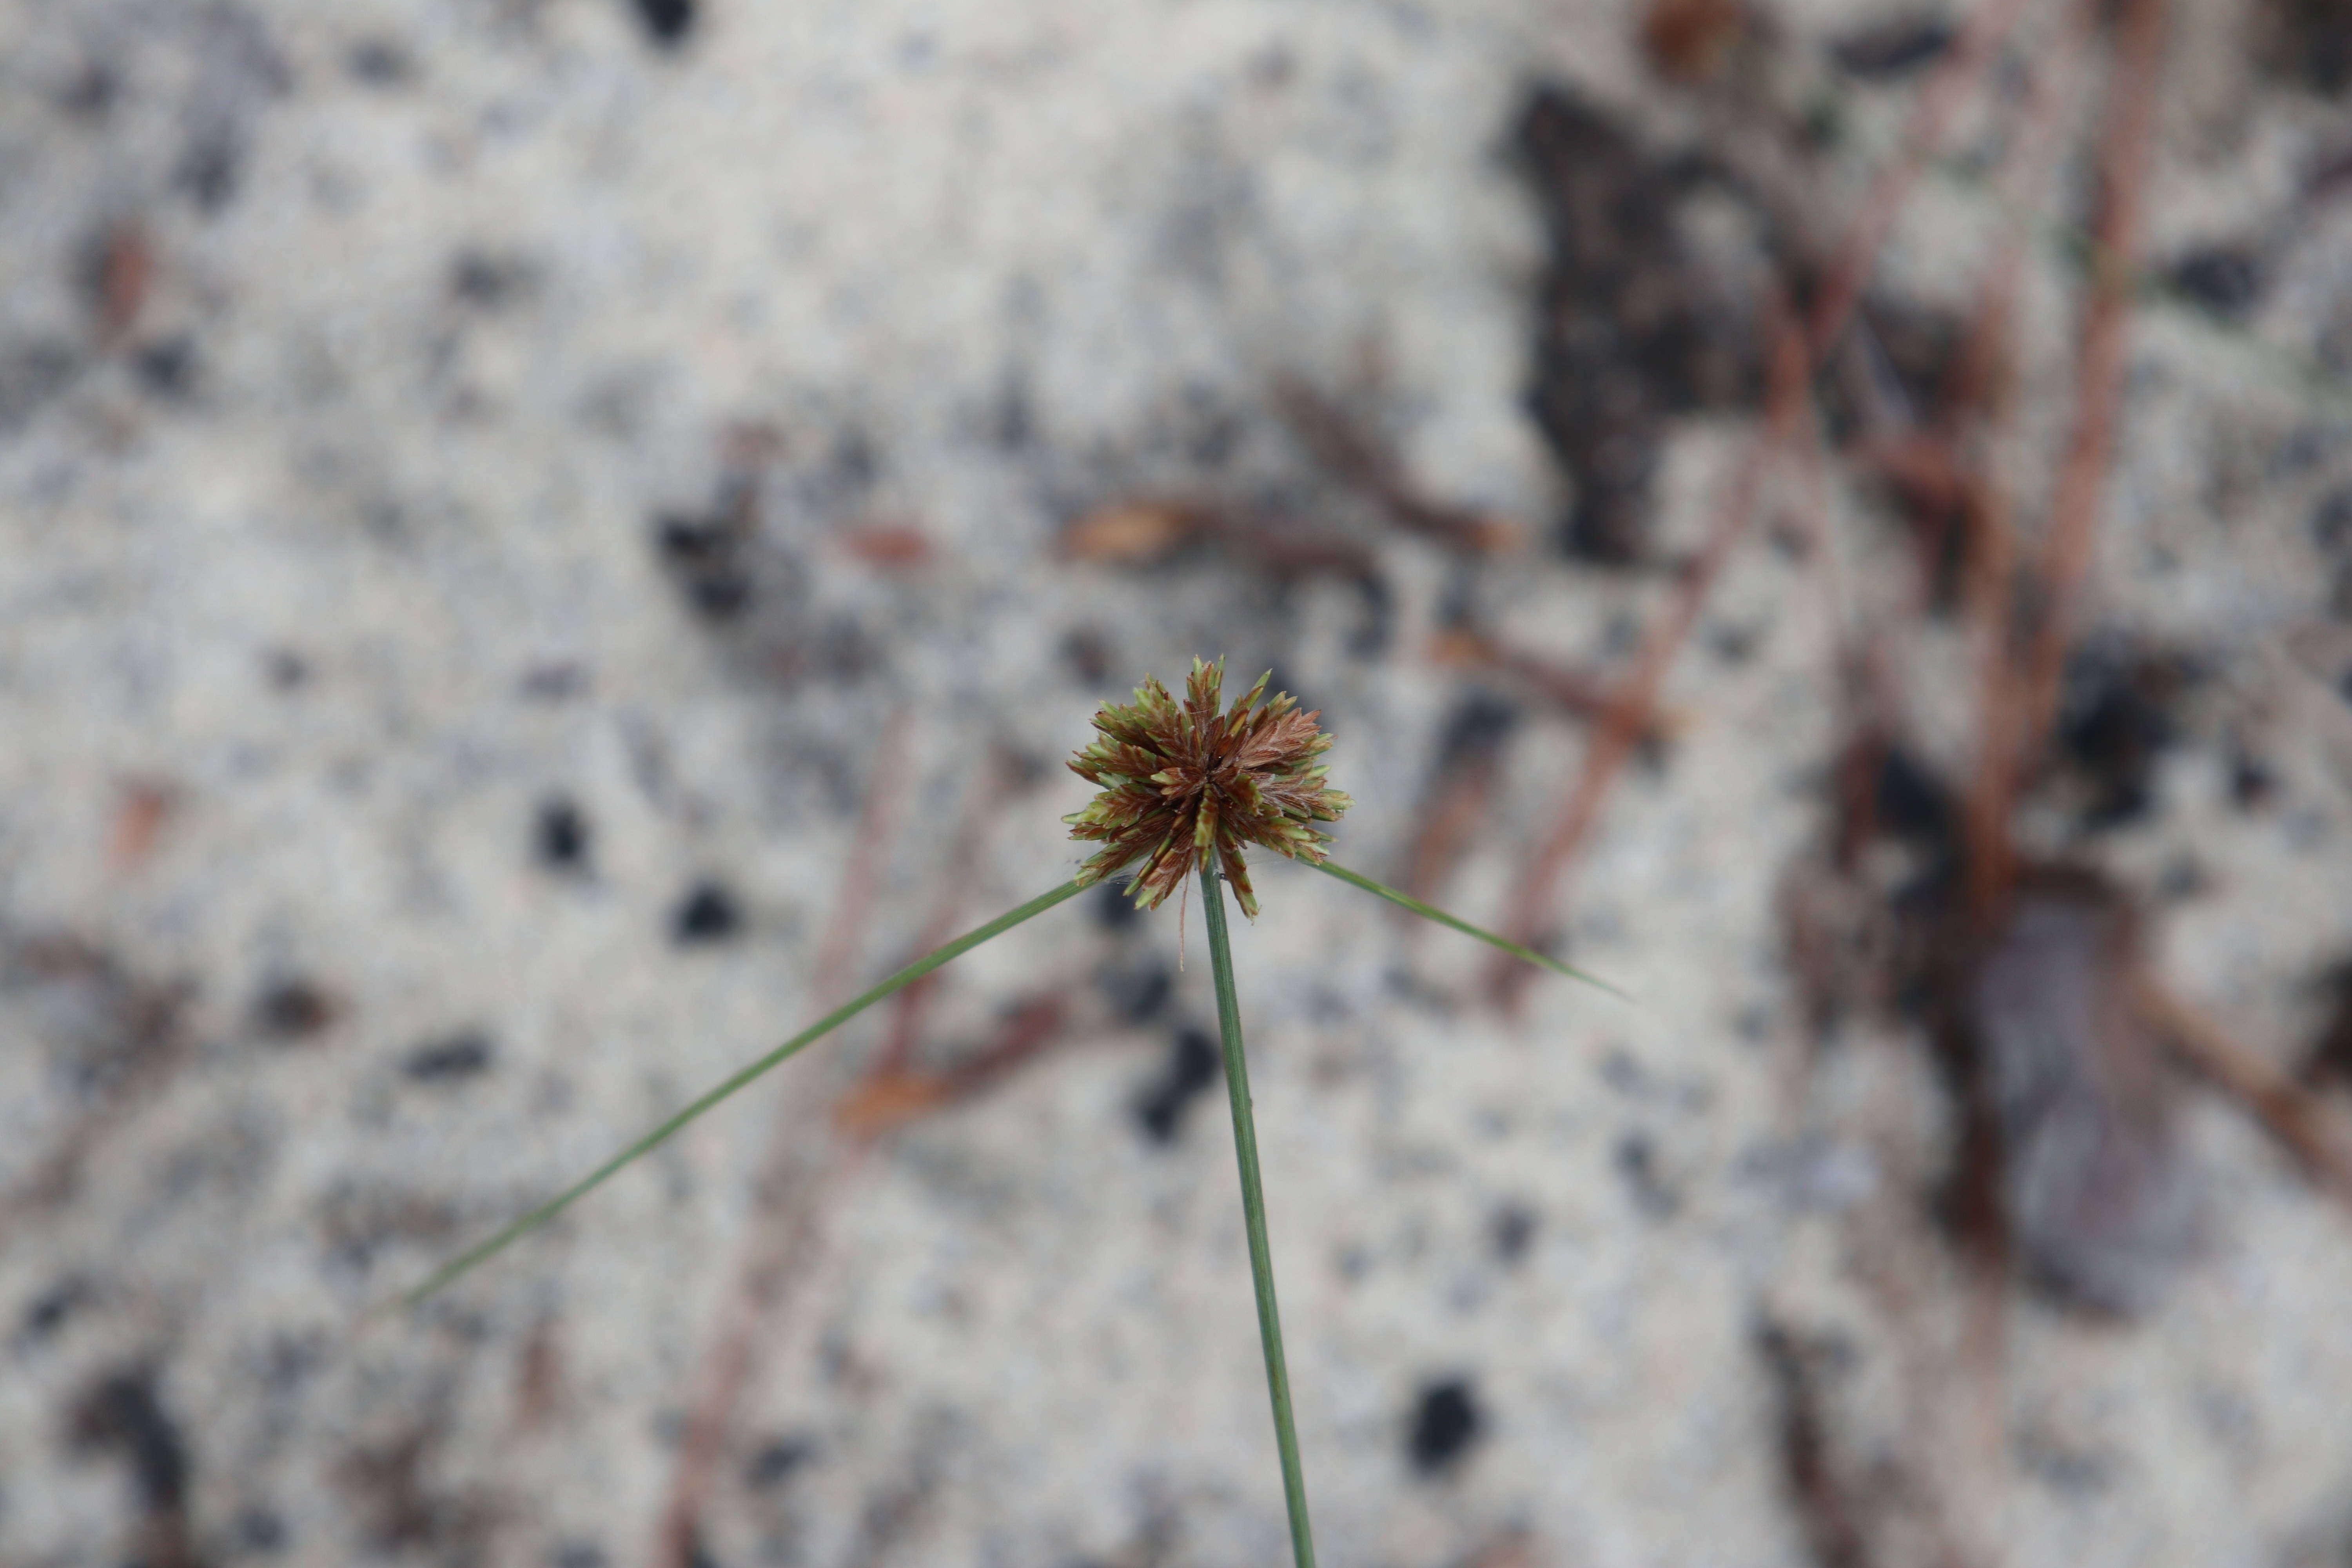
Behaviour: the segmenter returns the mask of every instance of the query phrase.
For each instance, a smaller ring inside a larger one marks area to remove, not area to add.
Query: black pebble
[[[478,1033],[467,1031],[415,1047],[405,1059],[403,1069],[406,1077],[421,1082],[451,1082],[477,1076],[489,1069],[494,1052],[488,1040]]]
[[[1910,840],[1935,843],[1945,841],[1954,830],[1955,810],[1950,793],[1941,779],[1910,752],[1891,744],[1883,751],[1874,791],[1874,811],[1878,826],[1889,834]]]
[[[1094,912],[1098,923],[1107,930],[1123,931],[1130,927],[1139,919],[1141,911],[1135,907],[1123,883],[1105,882],[1093,898]]]
[[[271,1553],[281,1550],[287,1542],[287,1531],[282,1520],[275,1511],[257,1506],[246,1508],[237,1517],[234,1530],[238,1544],[247,1551],[258,1554]]]
[[[243,149],[233,132],[221,128],[195,136],[185,148],[173,174],[173,184],[190,197],[201,213],[210,216],[222,210],[236,194],[242,176]]]
[[[1492,759],[1498,753],[1517,726],[1520,712],[1515,705],[1490,694],[1475,691],[1456,706],[1445,720],[1439,742],[1440,765]]]
[[[695,0],[634,0],[635,8],[648,35],[656,45],[673,48],[681,44],[697,20]]]
[[[1089,687],[1109,680],[1114,665],[1109,640],[1100,630],[1090,627],[1082,627],[1066,633],[1060,645],[1060,655],[1074,674]]]
[[[1106,970],[1100,982],[1106,999],[1124,1021],[1133,1024],[1148,1022],[1162,1010],[1173,990],[1172,977],[1165,964],[1153,961],[1132,967]]]
[[[398,45],[384,39],[372,39],[357,44],[346,57],[345,68],[353,79],[373,87],[388,88],[399,86],[408,80],[414,72],[414,62]]]
[[[1678,1198],[1661,1173],[1654,1145],[1647,1135],[1633,1132],[1620,1140],[1614,1152],[1614,1163],[1632,1190],[1638,1207],[1646,1216],[1661,1220],[1671,1217],[1678,1208]]]
[[[2315,542],[2323,552],[2331,556],[2352,550],[2352,486],[2332,491],[2315,507],[2310,521],[2310,530]]]
[[[753,584],[743,554],[740,531],[725,521],[667,515],[656,520],[655,532],[662,557],[696,609],[710,620],[727,620],[740,615],[751,604]]]
[[[312,982],[299,977],[289,977],[268,984],[254,1001],[252,1014],[256,1029],[270,1038],[285,1041],[305,1038],[322,1031],[333,1022],[341,1010],[334,998]]]
[[[1213,1086],[1220,1077],[1221,1062],[1216,1044],[1211,1036],[1195,1026],[1177,1030],[1164,1071],[1137,1100],[1134,1109],[1139,1124],[1151,1140],[1161,1144],[1172,1143],[1180,1133],[1185,1114],[1192,1100]]]
[[[91,1299],[91,1292],[86,1280],[70,1277],[39,1296],[27,1308],[23,1318],[22,1330],[26,1338],[37,1341],[51,1336],[82,1306]]]
[[[789,1437],[776,1439],[764,1444],[754,1455],[745,1468],[745,1482],[754,1489],[765,1489],[780,1484],[803,1468],[814,1458],[814,1445],[805,1438]]]
[[[1902,16],[1847,35],[1832,45],[1831,52],[1839,68],[1849,75],[1866,81],[1892,80],[1911,75],[1945,54],[1956,37],[1951,25],[1939,16]]]
[[[520,258],[468,249],[458,254],[449,269],[449,288],[453,296],[464,303],[492,312],[516,303],[530,291],[536,276],[530,264]]]
[[[140,348],[133,356],[132,367],[143,389],[158,398],[175,399],[186,395],[192,388],[194,371],[194,354],[192,341],[184,336],[173,336]]]
[[[1407,1439],[1407,1456],[1415,1471],[1426,1477],[1439,1474],[1459,1460],[1479,1436],[1484,1419],[1468,1380],[1454,1378],[1426,1384],[1418,1399]]]
[[[2230,247],[2217,247],[2196,250],[2177,261],[2169,270],[2169,281],[2177,292],[2212,313],[2232,319],[2242,316],[2255,303],[2261,294],[2262,276],[2258,260],[2251,252]]]
[[[2277,776],[2263,760],[2243,750],[2233,751],[2231,760],[2230,790],[2232,803],[2240,811],[2257,811],[2272,802],[2277,792]]]
[[[673,939],[680,945],[725,942],[739,933],[743,919],[733,895],[714,880],[696,884],[679,907],[673,920]]]
[[[584,870],[589,864],[590,828],[577,804],[565,796],[554,796],[542,803],[539,808],[534,835],[538,858],[551,868],[566,871]]]
[[[85,1396],[76,1413],[72,1432],[79,1446],[91,1449],[114,1449],[129,1461],[145,1507],[152,1515],[179,1510],[184,1504],[190,1468],[187,1448],[178,1427],[161,1402],[152,1373],[142,1369],[115,1373],[102,1380]]]
[[[1506,1264],[1515,1264],[1524,1258],[1531,1246],[1538,1226],[1538,1216],[1532,1209],[1518,1202],[1507,1202],[1496,1209],[1490,1223],[1491,1237],[1497,1258]]]

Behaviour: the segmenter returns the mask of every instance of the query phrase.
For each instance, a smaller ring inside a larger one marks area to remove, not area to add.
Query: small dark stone
[[[997,446],[1005,451],[1018,451],[1026,447],[1035,437],[1035,421],[1032,400],[1025,381],[1016,375],[1007,375],[991,411],[991,432]]]
[[[82,365],[68,344],[44,339],[35,339],[0,345],[0,435],[5,435],[27,423],[41,407],[66,389]]]
[[[1533,1210],[1523,1204],[1515,1201],[1503,1204],[1495,1211],[1489,1225],[1492,1242],[1498,1259],[1508,1266],[1522,1260],[1531,1247],[1538,1224],[1538,1217]]]
[[[84,1396],[75,1412],[71,1434],[78,1447],[94,1450],[113,1449],[129,1461],[146,1511],[155,1515],[177,1513],[184,1505],[190,1469],[188,1451],[179,1427],[162,1403],[152,1371],[141,1368],[112,1373],[94,1385]]]
[[[779,1485],[806,1467],[815,1457],[815,1444],[804,1437],[783,1437],[763,1444],[745,1467],[745,1484],[755,1489],[766,1489]]]
[[[37,1341],[46,1339],[56,1333],[75,1312],[93,1298],[87,1280],[72,1277],[56,1285],[35,1300],[26,1310],[21,1330],[26,1338]]]
[[[1139,1124],[1152,1141],[1165,1145],[1174,1142],[1181,1132],[1184,1116],[1194,1100],[1215,1085],[1221,1076],[1222,1063],[1216,1042],[1208,1033],[1196,1027],[1182,1027],[1175,1033],[1170,1056],[1160,1076],[1137,1100],[1134,1109]]]
[[[698,19],[695,0],[634,0],[634,7],[649,37],[658,46],[671,49],[681,45]]]
[[[1884,749],[1874,791],[1874,810],[1877,824],[1885,831],[1903,838],[1931,843],[1941,842],[1951,834],[1954,825],[1954,805],[1945,783],[1906,750],[1891,744]]]
[[[314,983],[300,977],[287,977],[273,982],[264,988],[253,1004],[252,1014],[255,1027],[267,1037],[285,1041],[303,1039],[323,1031],[340,1016],[341,1007],[334,998]]]
[[[1368,660],[1374,659],[1385,651],[1393,638],[1396,616],[1395,594],[1387,578],[1377,571],[1367,571],[1354,579],[1362,616],[1348,637],[1347,648],[1352,658]]]
[[[2301,1075],[2305,1082],[2312,1085],[2352,1081],[2352,958],[2343,959],[2320,976],[2316,988],[2326,1003],[2324,1018],[2305,1056]]]
[[[1108,1002],[1125,1022],[1140,1025],[1160,1015],[1173,991],[1173,978],[1165,964],[1155,960],[1131,966],[1111,968],[1103,973],[1100,983]]]
[[[2338,617],[2352,621],[2352,487],[2344,487],[2330,493],[2315,507],[2310,521],[2311,535],[2319,551],[2336,563],[2329,609]]]
[[[346,57],[346,68],[354,79],[376,88],[393,88],[405,83],[414,73],[414,62],[398,45],[383,39],[361,41]]]
[[[1950,47],[1956,35],[1950,23],[1940,16],[1907,16],[1875,24],[1845,36],[1831,45],[1831,55],[1840,68],[1849,75],[1865,81],[1893,80],[1910,75],[1940,58]]]
[[[75,118],[96,121],[105,119],[121,96],[121,81],[114,72],[103,65],[90,62],[65,85],[58,99],[60,109]]]
[[[208,216],[218,213],[234,198],[242,178],[243,149],[236,133],[225,127],[217,127],[194,136],[184,149],[173,177],[173,185],[190,197],[200,212]]]
[[[1490,693],[1474,692],[1458,704],[1446,718],[1439,742],[1439,767],[1490,760],[1497,754],[1516,727],[1520,715],[1517,706]]]
[[[568,797],[557,796],[542,802],[538,810],[534,832],[535,850],[540,860],[550,868],[563,871],[581,871],[588,868],[591,837],[589,826],[579,806]]]
[[[192,340],[180,334],[142,346],[132,356],[131,366],[143,389],[159,398],[174,399],[186,395],[192,388],[194,377],[194,353]]]
[[[879,476],[880,462],[871,439],[864,431],[853,428],[841,434],[835,443],[830,458],[831,470],[844,489],[856,494],[869,489]]]
[[[673,918],[673,940],[680,945],[713,943],[728,941],[740,932],[742,915],[733,895],[719,882],[706,880],[692,887]]]
[[[460,253],[450,267],[450,292],[462,302],[492,312],[520,301],[531,290],[536,279],[536,269],[528,262],[518,258],[469,250]]]
[[[1641,1211],[1650,1218],[1660,1220],[1671,1217],[1679,1207],[1678,1199],[1659,1171],[1654,1144],[1645,1134],[1634,1133],[1623,1137],[1615,1147],[1614,1163],[1621,1174],[1624,1177]]]
[[[1108,930],[1120,931],[1129,929],[1140,919],[1141,911],[1137,909],[1124,886],[1113,881],[1107,881],[1099,886],[1091,901],[1095,916],[1099,925]]]
[[[1110,679],[1112,664],[1110,646],[1106,636],[1098,628],[1084,627],[1070,632],[1063,638],[1060,650],[1063,658],[1076,675],[1087,685],[1097,685]]]
[[[2341,96],[2352,88],[2352,5],[2344,0],[2265,0],[2255,11],[2256,54],[2267,68],[2281,78],[2326,96]]]
[[[2116,827],[2143,817],[2154,804],[2153,772],[2160,754],[2179,740],[2179,728],[2170,712],[2170,702],[2189,682],[2189,671],[2179,658],[2093,647],[2071,658],[2066,672],[2058,736],[2064,759],[2091,785],[2091,797],[2082,815],[2083,825],[2093,831]]]
[[[1711,627],[1706,637],[1709,647],[1726,663],[1735,666],[1745,665],[1752,660],[1759,643],[1759,635],[1755,628],[1726,626]]]
[[[1423,1388],[1417,1400],[1407,1439],[1407,1457],[1414,1470],[1424,1477],[1439,1475],[1458,1462],[1480,1436],[1484,1419],[1468,1380],[1454,1378],[1432,1383]]]
[[[239,1545],[244,1551],[256,1554],[271,1554],[282,1550],[287,1543],[288,1534],[283,1520],[275,1511],[264,1507],[251,1505],[239,1512],[235,1524],[235,1535]]]
[[[656,521],[656,532],[659,552],[697,610],[712,620],[726,620],[740,616],[751,604],[752,585],[743,556],[741,531],[726,519],[708,520],[668,514]]]
[[[2230,788],[2232,803],[2240,811],[2253,812],[2269,805],[2276,795],[2277,781],[2274,773],[2263,760],[2244,750],[2237,750],[2231,754]]]
[[[466,1031],[414,1048],[404,1060],[403,1069],[405,1076],[419,1082],[454,1082],[480,1075],[490,1068],[494,1053],[489,1041],[478,1032]]]
[[[2046,1433],[2031,1430],[2021,1434],[2013,1445],[2020,1468],[2056,1492],[2079,1496],[2095,1495],[2108,1490],[2115,1479],[2116,1466],[2110,1456],[2057,1444]]]
[[[2244,249],[2229,247],[2215,247],[2195,250],[2173,264],[2168,272],[2168,280],[2176,292],[2211,313],[2231,319],[2242,317],[2259,299],[2263,279],[2258,258]]]
[[[2312,513],[2310,528],[2315,543],[2322,552],[2332,557],[2341,553],[2352,553],[2352,486],[2333,490],[2320,500]]]
[[[2175,900],[2193,898],[2210,890],[2213,885],[2212,877],[2201,862],[2192,856],[2183,855],[2172,859],[2158,875],[2155,887],[2156,893],[2162,899]]]

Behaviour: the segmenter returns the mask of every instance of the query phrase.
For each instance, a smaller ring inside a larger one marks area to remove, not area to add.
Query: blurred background
[[[1237,955],[1308,1479],[1326,1561],[1417,1568],[2352,1563],[2352,10],[2339,0],[6,0],[0,47],[0,1563],[1184,1566],[1279,1561],[1285,1538],[1200,931],[1090,893],[866,1016],[418,1312],[362,1314],[872,978],[1070,875],[1068,756],[1097,701],[1219,653],[1321,709],[1349,813],[1336,858],[1606,975],[1635,1000],[1494,966],[1489,951],[1277,861]]]

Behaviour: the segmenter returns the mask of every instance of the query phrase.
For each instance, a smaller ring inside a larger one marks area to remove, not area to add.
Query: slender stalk
[[[527,1213],[446,1264],[389,1304],[415,1307],[556,1215],[727,1098],[862,1011],[971,949],[1078,894],[1083,888],[1075,880],[1031,900],[918,959],[718,1084],[625,1147],[572,1186]]]
[[[1252,1107],[1229,942],[1223,884],[1213,863],[1204,859],[1202,868],[1205,912],[1234,1127],[1244,1217],[1266,1373],[1283,1478],[1296,1568],[1314,1568],[1315,1557],[1277,1307]]]
[[[1549,969],[1566,977],[1588,983],[1630,1002],[1633,998],[1613,984],[1513,941],[1474,925],[1412,896],[1328,861],[1312,863],[1315,868],[1397,905],[1415,914],[1489,944],[1525,962]]]

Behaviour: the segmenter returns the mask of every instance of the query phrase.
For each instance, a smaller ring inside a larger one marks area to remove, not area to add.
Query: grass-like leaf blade
[[[1629,1002],[1634,999],[1617,986],[1517,942],[1467,922],[1412,896],[1326,860],[1316,864],[1316,868],[1387,900],[1415,914],[1474,938],[1528,963],[1598,987]]]
[[[599,1185],[758,1078],[867,1008],[965,952],[1078,894],[1083,887],[1074,880],[1022,905],[919,958],[815,1022],[810,1027],[737,1071],[612,1156],[586,1176],[455,1258],[387,1305],[416,1306],[554,1217]]]

